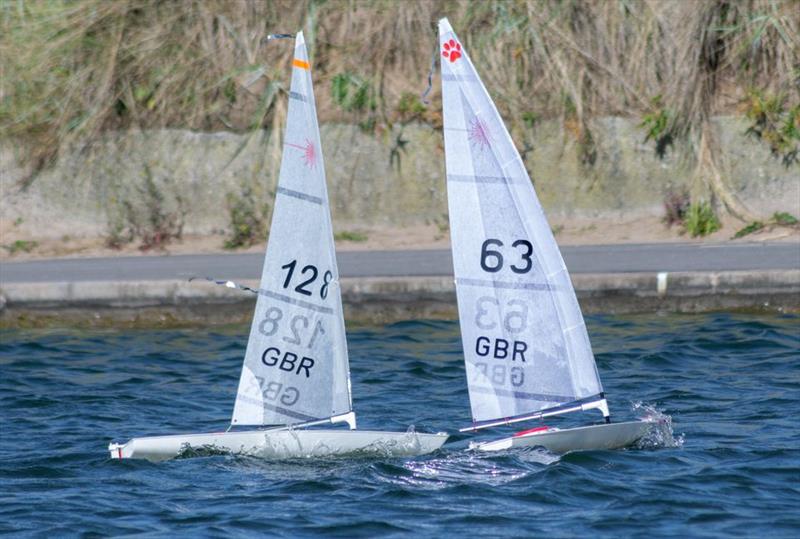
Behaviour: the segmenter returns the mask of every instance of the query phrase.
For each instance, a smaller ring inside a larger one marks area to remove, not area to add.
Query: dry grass
[[[5,136],[29,142],[29,158],[41,167],[65,144],[89,142],[103,130],[160,127],[244,131],[280,124],[283,115],[291,47],[288,41],[264,42],[268,33],[305,30],[314,65],[321,121],[360,122],[377,131],[407,116],[408,95],[418,95],[425,87],[438,17],[448,16],[472,55],[498,105],[515,130],[524,130],[540,118],[561,117],[565,134],[583,144],[588,163],[592,154],[591,118],[605,115],[662,118],[653,137],[662,150],[676,139],[691,142],[699,159],[698,176],[715,191],[714,146],[707,123],[714,113],[738,111],[753,89],[800,104],[800,10],[795,0],[707,0],[685,1],[639,0],[528,0],[472,2],[453,0],[335,0],[257,1],[57,0],[23,2],[0,0],[0,127]],[[344,75],[369,87],[370,105],[346,110],[332,97],[332,81]],[[430,107],[413,117],[438,125],[440,121],[438,89],[435,84]],[[736,213],[736,201],[722,201]]]

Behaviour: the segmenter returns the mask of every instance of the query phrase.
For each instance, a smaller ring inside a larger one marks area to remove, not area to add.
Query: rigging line
[[[275,34],[270,34],[261,40],[262,44],[263,43],[278,39],[283,39],[292,38],[296,37],[292,34],[284,33],[273,33]]]
[[[435,38],[435,44],[432,55],[431,59],[431,63],[427,78],[428,84],[426,90],[422,93],[421,98],[422,103],[426,105],[430,104],[429,100],[427,100],[427,96],[432,89],[432,84],[433,76],[435,72],[439,49],[439,44],[438,31]]]
[[[222,280],[207,276],[202,278],[208,281],[218,285],[225,286],[228,288],[234,288],[250,292],[255,294],[259,294],[259,290],[228,280]],[[201,277],[197,276],[193,276],[188,279],[188,282],[191,282],[196,279],[200,279]]]
[[[204,277],[204,279],[215,284],[223,286],[233,289],[238,289],[271,298],[276,300],[295,305],[310,310],[320,312],[326,314],[334,314],[333,308],[292,298],[284,295],[259,288],[254,288],[228,280],[217,279],[210,277]],[[335,286],[339,286],[338,279],[329,282]],[[201,278],[193,275],[188,282]]]

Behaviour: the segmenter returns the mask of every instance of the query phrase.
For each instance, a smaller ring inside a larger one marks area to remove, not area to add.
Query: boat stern
[[[127,448],[128,444],[121,444],[113,442],[109,444],[108,449],[110,453],[110,459],[117,459],[130,458],[130,452]]]
[[[446,432],[438,432],[429,434],[425,433],[416,433],[420,440],[420,444],[423,448],[425,454],[439,450],[449,438],[449,434]]]
[[[528,447],[541,446],[554,453],[562,454],[574,451],[608,450],[619,449],[631,446],[647,434],[655,422],[647,420],[634,421],[593,425],[566,429],[548,428],[537,428],[519,432],[512,436],[497,440],[475,444],[470,447],[483,451],[495,451],[521,447]]]

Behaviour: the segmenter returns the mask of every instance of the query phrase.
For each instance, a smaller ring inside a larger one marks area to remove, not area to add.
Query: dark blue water
[[[554,456],[538,449],[481,455],[466,449],[470,436],[456,435],[442,451],[425,457],[310,460],[270,463],[252,458],[221,456],[177,460],[154,464],[143,461],[109,461],[107,443],[140,435],[215,430],[227,425],[241,365],[246,328],[149,331],[6,331],[0,334],[0,531],[39,536],[85,535],[382,536],[423,536],[568,537],[585,536],[798,537],[800,528],[800,317],[716,315],[696,316],[593,317],[588,320],[598,365],[615,417],[623,420],[656,408],[673,419],[674,440],[664,431],[645,448]],[[349,336],[355,405],[361,428],[457,431],[470,418],[456,322],[406,322],[386,326],[351,329]]]

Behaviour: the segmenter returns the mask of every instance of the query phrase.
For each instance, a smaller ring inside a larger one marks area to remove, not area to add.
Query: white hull
[[[189,456],[193,451],[201,455],[224,453],[253,456],[273,460],[295,458],[336,456],[358,453],[385,456],[416,456],[432,452],[440,448],[448,438],[446,433],[429,434],[410,432],[391,432],[360,430],[291,430],[267,430],[176,435],[135,438],[124,444],[109,444],[110,458],[133,458],[159,461],[177,457],[182,454]]]
[[[514,436],[494,441],[475,444],[473,448],[485,451],[495,451],[521,447],[530,447],[541,446],[554,453],[561,454],[573,451],[606,450],[623,448],[632,445],[646,435],[654,423],[649,421],[630,421],[632,422],[613,423],[596,425],[560,430],[541,431],[528,434]]]

